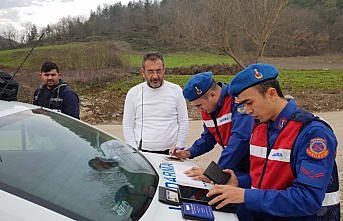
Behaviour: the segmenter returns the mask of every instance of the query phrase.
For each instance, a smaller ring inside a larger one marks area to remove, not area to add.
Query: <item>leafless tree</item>
[[[14,26],[9,24],[5,27],[5,31],[3,32],[3,36],[8,42],[8,46],[9,48],[13,48],[14,47],[14,43],[17,41],[18,33],[18,32]]]
[[[238,55],[239,47],[239,42],[235,41],[240,39],[236,39],[237,31],[235,27],[235,23],[233,19],[233,15],[235,10],[234,7],[234,2],[229,0],[209,0],[208,3],[208,16],[211,20],[209,30],[209,40],[211,43],[211,45],[222,50],[224,53],[234,59],[237,64],[243,66],[243,62],[240,59]]]
[[[236,0],[237,12],[238,18],[236,24],[248,37],[257,47],[256,54],[256,63],[263,59],[263,56],[267,43],[271,36],[274,30],[282,11],[285,7],[288,4],[289,0]]]
[[[231,57],[240,65],[244,68],[244,63],[250,63],[251,61],[245,58],[246,54],[246,45],[248,40],[253,43],[255,54],[255,63],[262,59],[268,41],[273,32],[282,11],[287,4],[289,0],[209,0],[209,13],[212,18],[212,30],[210,33],[215,40],[215,44],[224,51],[224,53]]]

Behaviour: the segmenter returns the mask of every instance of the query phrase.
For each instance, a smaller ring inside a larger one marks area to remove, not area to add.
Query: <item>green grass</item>
[[[127,77],[116,82],[108,86],[108,90],[118,92],[116,93],[122,94],[126,94],[129,89],[134,86],[142,82],[143,80],[141,76],[133,76],[131,77]],[[191,76],[189,75],[166,75],[165,78],[168,81],[179,85],[182,87],[184,86]],[[215,75],[215,80],[219,82],[229,82],[230,80],[233,76],[223,75]]]
[[[279,81],[281,85],[282,89],[286,89],[290,91],[295,91],[307,89],[329,90],[343,90],[343,71],[336,70],[334,71],[306,71],[308,70],[301,71],[281,70]],[[114,83],[108,86],[108,90],[115,91],[121,94],[126,94],[129,89],[134,86],[142,82],[142,76],[131,76],[121,80]],[[179,85],[182,87],[184,86],[191,76],[189,75],[166,75],[165,78],[166,80]],[[217,82],[222,82],[229,83],[234,76],[224,75],[215,75],[214,78]]]
[[[59,45],[53,45],[36,47],[35,49],[25,64],[23,68],[30,70],[35,70],[39,69],[39,65],[46,60],[53,60],[60,64],[62,68],[66,69],[89,68],[87,64],[91,61],[97,60],[97,66],[101,65],[105,62],[107,64],[111,62],[111,59],[105,59],[111,56],[107,56],[117,52],[114,41],[107,41],[105,42],[78,42]],[[165,61],[167,68],[182,67],[187,67],[195,65],[202,65],[209,64],[207,65],[222,64],[234,64],[235,62],[229,57],[224,55],[220,55],[203,52],[178,52],[176,53],[165,54]],[[9,68],[16,68],[25,57],[30,50],[30,48],[20,48],[22,49],[4,50],[0,51],[0,65]],[[134,54],[122,53],[119,57],[125,62],[134,67],[141,67],[142,54]],[[95,59],[91,58],[96,55]]]
[[[22,68],[29,70],[38,70],[43,62],[50,60],[55,61],[63,70],[70,70],[87,69],[91,68],[96,69],[109,66],[116,67],[120,67],[122,64],[118,56],[118,51],[115,41],[95,42],[78,42],[59,45],[53,45],[36,47]],[[32,48],[20,48],[22,49],[4,50],[0,51],[0,65],[9,68],[17,68],[30,50]]]
[[[28,53],[29,52],[31,48],[19,48],[21,49],[5,50],[1,50],[0,53],[0,65],[10,68],[14,68],[18,66]],[[76,50],[81,47],[86,47],[88,43],[71,43],[69,44],[59,45],[55,45],[36,47],[34,51],[32,52],[31,57],[36,55],[42,53],[54,50],[57,51],[66,50],[64,49]],[[30,66],[30,62],[29,62],[23,66],[29,68],[27,69],[31,69],[34,68]],[[29,58],[28,62],[29,61],[30,61],[30,56]]]
[[[228,64],[234,64],[235,62],[229,57],[224,55],[220,55],[203,52],[177,52],[179,53],[174,53],[166,54],[165,57],[165,63],[167,68],[182,67],[189,67],[195,65],[201,65]],[[128,63],[135,67],[140,67],[141,63],[142,55],[134,54],[125,54],[124,53],[123,58],[127,60]]]
[[[332,70],[328,71],[318,70],[282,70],[280,76],[280,82],[282,87],[289,90],[304,89],[315,89],[330,90],[343,89],[343,70]]]
[[[40,64],[49,59],[53,60],[57,63],[64,69],[84,69],[96,70],[110,65],[112,67],[123,65],[121,60],[125,60],[135,67],[139,67],[141,62],[141,55],[135,54],[122,54],[118,57],[115,53],[117,52],[116,42],[112,41],[107,41],[103,42],[79,42],[60,45],[54,45],[37,47],[24,66],[25,69],[39,71]],[[338,70],[323,71],[321,70],[315,71],[305,70],[301,71],[293,70],[282,70],[279,78],[282,88],[288,90],[315,89],[330,90],[343,89],[343,70]],[[227,56],[214,54],[203,52],[178,52],[165,55],[165,63],[168,68],[181,67],[188,67],[193,65],[218,64],[234,64],[233,60]],[[19,65],[26,55],[30,48],[23,49],[7,50],[0,51],[0,66],[15,68]],[[120,93],[125,93],[133,86],[143,81],[140,76],[134,76],[125,78],[109,86],[109,90],[117,91]],[[190,76],[184,75],[167,75],[165,80],[184,86]],[[215,75],[216,81],[225,82],[229,82],[233,76]]]

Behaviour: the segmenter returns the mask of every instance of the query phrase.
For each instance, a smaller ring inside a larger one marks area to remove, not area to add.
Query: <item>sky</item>
[[[35,24],[39,27],[44,27],[49,24],[57,23],[61,18],[69,16],[73,17],[80,16],[88,17],[91,10],[95,11],[98,5],[113,4],[117,2],[121,2],[126,5],[130,0],[0,0],[0,35],[11,26],[15,28],[19,31],[24,30],[27,25],[31,24]]]

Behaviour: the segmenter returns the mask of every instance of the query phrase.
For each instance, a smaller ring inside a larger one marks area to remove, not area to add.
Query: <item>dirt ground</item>
[[[341,54],[337,54],[333,55],[313,56],[308,56],[286,57],[265,57],[263,60],[264,63],[269,63],[273,64],[279,68],[283,69],[300,70],[330,70],[337,69],[342,70],[343,68],[343,55]]]
[[[343,187],[342,189],[343,181],[343,111],[338,112],[328,112],[318,113],[318,115],[328,122],[333,128],[335,132],[336,136],[338,140],[337,156],[336,160],[338,167],[340,180],[341,200],[343,203]],[[216,161],[219,157],[221,147],[216,146],[216,148],[210,152],[192,160],[201,167],[205,168],[212,160]],[[202,121],[190,121],[190,131],[186,141],[186,146],[190,146],[200,135],[202,131]],[[119,124],[115,125],[95,125],[99,128],[123,140],[122,126]],[[341,218],[343,215],[343,204],[341,203]]]

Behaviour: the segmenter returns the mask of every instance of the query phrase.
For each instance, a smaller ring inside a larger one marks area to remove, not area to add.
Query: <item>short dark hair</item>
[[[50,61],[48,61],[44,63],[43,64],[41,67],[41,73],[44,72],[49,72],[54,69],[56,69],[56,70],[59,74],[59,69],[57,65],[54,63]]]
[[[212,78],[212,83],[210,88],[208,89],[211,91],[215,90],[217,88],[217,84],[215,80],[213,79]]]
[[[260,94],[264,95],[266,91],[270,88],[275,88],[279,97],[283,98],[284,96],[279,84],[279,82],[275,79],[270,79],[272,80],[268,80],[256,85],[256,88]]]
[[[147,60],[155,61],[157,60],[161,60],[164,67],[164,59],[162,53],[158,52],[150,52],[146,53],[143,57],[142,62],[142,66],[144,69],[144,65]]]
[[[203,99],[207,99],[209,94],[209,92],[214,91],[215,91],[218,85],[217,84],[215,80],[213,79],[212,78],[212,83],[210,87],[206,93],[202,96]]]

